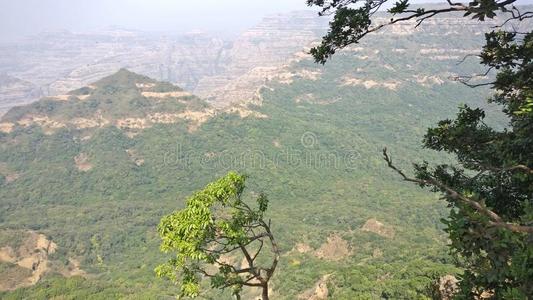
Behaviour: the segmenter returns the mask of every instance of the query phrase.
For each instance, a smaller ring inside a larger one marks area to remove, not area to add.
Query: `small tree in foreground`
[[[162,240],[161,249],[164,253],[175,252],[176,256],[156,268],[157,275],[181,283],[181,296],[195,297],[200,294],[200,280],[210,278],[212,288],[230,288],[238,300],[243,286],[262,288],[262,300],[269,299],[268,284],[276,268],[280,256],[278,247],[270,228],[270,222],[263,219],[269,202],[264,194],[257,196],[257,208],[252,208],[241,199],[245,186],[245,177],[234,172],[230,172],[224,177],[208,185],[202,190],[194,194],[187,200],[185,208],[162,218],[157,230]]]

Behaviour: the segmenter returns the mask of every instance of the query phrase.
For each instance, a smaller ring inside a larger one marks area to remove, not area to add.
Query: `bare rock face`
[[[395,232],[393,228],[390,226],[388,226],[377,220],[373,218],[372,218],[368,220],[367,220],[361,229],[362,231],[371,232],[379,235],[386,238],[390,238],[394,237]]]
[[[383,252],[380,248],[376,248],[373,250],[372,257],[375,258],[379,258],[383,257]]]
[[[2,177],[4,178],[4,182],[5,184],[9,184],[13,182],[21,177],[21,174],[18,173],[8,167],[7,164],[3,163],[0,163],[0,177]],[[1,123],[0,125],[0,130],[1,128]]]
[[[66,277],[75,276],[85,276],[86,274],[80,267],[80,262],[73,258],[69,258],[67,264],[56,262],[50,257],[56,252],[58,248],[57,244],[44,235],[33,231],[11,230],[2,230],[0,234],[10,237],[11,242],[0,246],[0,264],[5,264],[0,272],[0,291],[8,291],[30,286],[34,285],[46,274],[50,272],[56,272]]]
[[[20,245],[16,248],[9,246],[4,246],[0,248],[0,262],[11,264],[12,268],[6,268],[6,274],[0,277],[6,280],[0,280],[0,290],[13,290],[20,287],[35,285],[48,269],[48,255],[52,254],[57,250],[57,245],[53,242],[49,240],[44,235],[33,232],[28,232]],[[19,280],[14,281],[12,275]]]
[[[441,277],[436,284],[435,288],[438,299],[445,300],[449,300],[453,299],[453,297],[457,292],[459,288],[457,284],[458,280],[452,275],[446,275],[442,277]]]
[[[79,171],[84,172],[91,170],[93,166],[90,164],[88,156],[84,153],[80,153],[80,154],[73,158],[76,166]]]
[[[314,287],[306,291],[298,296],[298,300],[327,300],[329,296],[329,291],[327,285],[328,281],[331,276],[331,274],[326,274],[320,278],[314,286]]]
[[[316,250],[308,244],[304,242],[297,243],[293,248],[288,254],[293,253],[305,254],[309,254],[320,259],[331,261],[340,261],[350,256],[353,252],[353,248],[349,245],[348,241],[344,240],[338,233],[331,233],[327,238],[326,242],[324,243]]]
[[[349,246],[347,241],[337,234],[332,234],[327,238],[327,242],[321,245],[321,247],[314,252],[314,255],[319,258],[331,261],[339,261],[351,255],[353,250]]]
[[[194,93],[219,105],[226,105],[232,102],[251,101],[256,90],[264,84],[267,79],[276,73],[276,69],[288,63],[295,53],[301,51],[312,42],[317,40],[325,29],[327,24],[327,18],[318,18],[314,12],[303,11],[286,14],[281,14],[264,18],[260,24],[244,32],[233,42],[232,47],[224,52],[225,59],[228,63],[221,72],[214,76],[209,76],[201,79]]]
[[[298,253],[308,253],[312,251],[313,251],[312,247],[309,245],[305,243],[297,243],[293,249],[293,251],[296,251]]]

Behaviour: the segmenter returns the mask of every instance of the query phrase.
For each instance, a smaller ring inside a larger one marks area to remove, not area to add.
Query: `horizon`
[[[304,10],[318,12],[316,8],[307,6],[304,0],[284,0],[262,1],[231,0],[222,2],[214,0],[208,0],[201,3],[178,3],[167,0],[146,1],[142,0],[119,0],[111,2],[103,0],[96,0],[89,3],[64,0],[43,1],[35,0],[24,0],[20,1],[0,3],[0,42],[15,42],[26,37],[45,32],[67,31],[72,32],[83,32],[114,28],[145,32],[174,33],[185,33],[193,31],[200,31],[218,34],[224,37],[233,37],[260,22],[266,16]],[[414,4],[435,3],[440,3],[445,1],[435,1],[422,0],[413,2]],[[533,0],[522,0],[517,3],[523,5],[532,4]]]

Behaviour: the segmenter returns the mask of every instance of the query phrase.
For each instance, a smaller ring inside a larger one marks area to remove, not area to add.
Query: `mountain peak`
[[[126,86],[131,87],[132,85],[145,83],[146,84],[157,84],[158,82],[146,76],[135,73],[125,68],[121,68],[116,72],[97,81],[92,84],[92,86],[101,87],[112,85],[115,86]],[[177,86],[176,89],[180,89]]]
[[[152,126],[158,123],[170,124],[175,123],[186,123],[189,127],[198,125],[198,118],[204,120],[206,116],[212,114],[212,110],[207,103],[182,89],[167,82],[161,82],[133,72],[123,68],[111,75],[101,79],[89,85],[62,95],[46,97],[32,104],[11,109],[2,119],[5,128],[12,130],[18,127],[37,126],[42,128],[45,133],[52,133],[62,128],[78,130],[90,130],[113,125],[127,132],[135,132]],[[201,116],[196,119],[189,116]]]
[[[123,68],[118,71],[89,85],[62,95],[46,97],[29,105],[12,108],[0,121],[0,132],[8,133],[22,127],[36,126],[41,128],[45,134],[52,134],[61,129],[66,129],[83,132],[109,126],[114,126],[124,131],[131,137],[143,130],[159,124],[182,124],[190,131],[194,131],[205,122],[217,114],[222,113],[236,114],[243,118],[250,116],[264,119],[266,116],[251,110],[244,106],[235,106],[222,110],[217,110],[201,99],[168,82],[161,82]]]

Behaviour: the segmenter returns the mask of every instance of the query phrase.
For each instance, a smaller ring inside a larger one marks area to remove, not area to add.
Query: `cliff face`
[[[320,19],[309,12],[298,12],[285,15],[278,15],[266,18],[257,26],[245,32],[234,41],[228,41],[200,32],[174,36],[113,29],[82,33],[60,32],[47,32],[14,45],[0,45],[0,72],[7,73],[41,89],[43,94],[49,96],[60,95],[74,89],[79,88],[124,68],[159,80],[168,81],[216,102],[220,99],[232,98],[232,92],[239,86],[233,82],[257,67],[274,67],[284,63],[289,56],[320,36],[316,33],[326,25],[326,20]],[[0,90],[0,99],[8,98],[10,94],[25,94],[26,87],[14,87]],[[26,97],[27,101],[15,100],[3,105],[6,109],[17,103],[25,103],[36,100],[36,97]]]
[[[487,80],[488,76],[476,76],[485,72],[475,57],[479,53],[484,40],[484,33],[503,23],[506,17],[502,16],[482,22],[464,18],[462,14],[448,14],[426,20],[422,25],[417,27],[416,21],[412,21],[396,24],[369,35],[361,43],[345,48],[331,60],[346,64],[345,73],[339,75],[332,83],[341,86],[351,86],[369,89],[382,88],[399,92],[402,88],[430,87],[456,80],[458,75],[473,75],[472,82]],[[324,70],[323,66],[315,64],[308,53],[309,48],[319,42],[328,27],[328,18],[317,17],[316,13],[307,11],[268,17],[255,27],[248,30],[238,37],[221,55],[224,62],[214,76],[207,76],[200,79],[194,93],[218,106],[224,106],[230,103],[260,102],[260,90],[265,87],[272,88],[272,82],[291,84],[297,79],[319,80]],[[379,12],[375,17],[372,23],[379,24],[388,22],[391,17]],[[302,101],[322,103],[335,101],[331,99],[312,99],[312,95],[302,95]],[[526,20],[518,24],[507,25],[526,29],[532,26],[531,20]],[[353,60],[349,63],[344,59],[351,56]]]
[[[194,88],[199,78],[211,74],[216,68],[215,64],[220,51],[224,46],[224,41],[214,38],[202,33],[196,33],[179,36],[171,36],[153,35],[136,32],[113,30],[91,33],[80,33],[58,32],[48,33],[35,37],[20,44],[0,46],[0,52],[4,59],[0,58],[0,70],[14,76],[33,83],[42,87],[45,94],[52,95],[61,94],[73,89],[81,87],[100,78],[111,74],[124,67],[155,78],[173,82],[190,89]]]
[[[224,61],[228,63],[214,76],[205,77],[200,80],[194,93],[219,105],[248,100],[268,77],[276,69],[287,63],[292,56],[320,37],[327,27],[327,19],[317,17],[315,13],[306,11],[287,13],[264,18],[260,24],[244,32],[235,40],[230,48],[223,52]]]
[[[127,68],[139,73],[162,80],[172,82],[191,90],[196,86],[198,79],[216,72],[219,52],[224,48],[225,42],[219,39],[213,38],[203,34],[197,33],[175,38],[160,37],[156,38],[145,38],[138,36],[131,37],[126,40],[115,45],[114,42],[100,46],[105,53],[100,54],[92,53],[86,59],[93,62],[81,66],[77,66],[65,76],[50,84],[50,95],[57,94],[83,86],[100,78],[111,74],[122,68]]]
[[[174,83],[218,106],[225,106],[229,103],[256,100],[257,91],[268,81],[276,77],[286,80],[288,75],[287,66],[309,56],[301,51],[316,43],[327,29],[328,18],[318,18],[315,12],[303,11],[271,16],[266,18],[256,26],[244,32],[233,41],[228,41],[199,32],[182,35],[164,35],[114,29],[83,33],[57,32],[44,33],[16,45],[0,45],[0,72],[21,79],[19,83],[9,86],[3,85],[0,90],[0,113],[16,104],[22,104],[36,100],[34,90],[40,90],[43,95],[59,95],[86,85],[123,68],[163,81]],[[459,61],[466,55],[478,53],[484,33],[503,19],[497,19],[479,23],[456,14],[428,19],[419,27],[412,21],[394,25],[370,35],[361,43],[345,51],[355,52],[359,59],[387,71],[397,57],[408,57],[412,62],[403,64],[403,68],[409,70],[424,60],[436,62]],[[454,73],[432,74],[432,66],[424,66],[427,72],[413,75],[420,84],[437,84]],[[363,79],[352,77],[351,84],[373,85],[374,79]],[[386,22],[388,17],[382,14],[375,17],[374,23]],[[531,26],[531,21],[525,20],[521,26]]]

